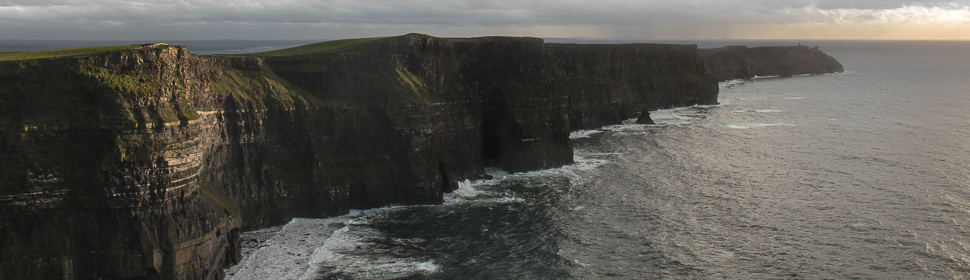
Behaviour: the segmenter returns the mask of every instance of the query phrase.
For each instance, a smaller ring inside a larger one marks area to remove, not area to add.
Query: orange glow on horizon
[[[763,19],[739,19],[739,21],[749,20],[749,23],[730,23],[714,22],[690,24],[678,24],[674,23],[659,25],[629,26],[524,26],[502,29],[503,34],[515,36],[526,36],[605,39],[705,40],[738,39],[773,40],[934,40],[963,41],[970,40],[970,6],[927,7],[913,6],[906,6],[894,9],[821,9],[813,4],[802,8],[780,10]]]

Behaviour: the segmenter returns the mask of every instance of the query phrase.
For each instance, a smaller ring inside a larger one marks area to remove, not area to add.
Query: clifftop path
[[[493,37],[449,39],[411,33],[405,36],[334,41],[245,56],[197,56],[180,47],[162,44],[50,52],[0,60],[0,255],[0,279],[220,279],[223,266],[239,260],[239,231],[284,223],[295,217],[326,217],[347,213],[349,209],[396,205],[441,203],[443,193],[457,188],[458,181],[483,177],[485,165],[520,171],[557,167],[573,162],[569,131],[617,123],[638,116],[645,110],[717,103],[717,79],[745,75],[789,75],[830,71],[812,65],[828,56],[802,56],[799,51],[744,51],[741,59],[727,52],[698,51],[694,45],[627,44],[617,45],[547,44],[536,38]],[[767,62],[748,65],[750,56]]]

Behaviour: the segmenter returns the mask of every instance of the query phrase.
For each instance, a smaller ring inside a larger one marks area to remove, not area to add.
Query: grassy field
[[[24,60],[39,59],[60,57],[77,56],[88,55],[106,52],[129,49],[141,47],[141,45],[128,45],[126,46],[115,46],[97,47],[77,48],[41,51],[29,52],[4,52],[0,53],[0,61],[11,61]]]
[[[306,54],[336,50],[358,45],[383,39],[390,38],[392,37],[375,37],[373,38],[366,38],[348,39],[329,41],[311,44],[290,48],[258,53],[253,53],[248,55],[261,56],[282,56]]]

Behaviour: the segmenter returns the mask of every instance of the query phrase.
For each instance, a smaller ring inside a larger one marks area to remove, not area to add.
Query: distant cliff
[[[456,189],[458,180],[483,178],[485,165],[518,172],[572,164],[572,148],[568,135],[571,130],[598,127],[638,116],[644,110],[717,103],[717,79],[693,45],[626,44],[622,45],[545,44],[541,39],[498,37],[451,39],[411,34],[342,47],[287,55],[225,56],[196,56],[179,46],[153,45],[86,56],[0,62],[0,236],[0,279],[173,279],[222,279],[222,266],[239,260],[239,231],[284,223],[294,217],[323,217],[344,214],[351,209],[392,205],[441,203],[444,192]]]
[[[626,44],[600,45],[572,44],[546,44],[545,48],[554,80],[551,84],[568,98],[569,120],[571,130],[596,128],[639,116],[642,111],[705,104],[717,104],[717,81],[707,71],[702,58],[697,55],[696,45]]]
[[[750,79],[756,76],[777,76],[786,77],[803,74],[815,74],[843,72],[843,66],[832,57],[822,52],[816,47],[810,48],[806,46],[800,45],[798,46],[781,46],[749,48],[745,46],[731,46],[708,49],[699,49],[698,52],[705,58],[708,68],[718,81],[738,79]]]

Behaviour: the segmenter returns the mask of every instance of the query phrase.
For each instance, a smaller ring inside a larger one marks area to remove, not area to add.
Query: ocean
[[[720,105],[684,107],[650,113],[658,125],[619,124],[592,130],[573,132],[576,164],[560,168],[515,174],[489,168],[494,179],[462,182],[459,190],[447,195],[444,205],[399,206],[355,211],[347,215],[325,219],[296,219],[285,225],[243,234],[248,254],[242,262],[226,270],[230,279],[829,279],[970,279],[970,75],[970,42],[817,41],[800,43],[817,46],[843,63],[846,73],[781,78],[769,77],[721,83]],[[698,46],[793,44],[797,42],[731,42],[699,41]],[[267,46],[212,47],[211,53],[229,53],[227,49],[263,49]]]
[[[823,41],[814,43],[845,65],[846,73],[722,82],[718,106],[696,106],[651,112],[656,125],[621,124],[572,133],[577,163],[563,168],[511,174],[495,169],[488,170],[496,179],[466,182],[441,205],[391,207],[359,211],[329,219],[295,219],[286,225],[245,234],[249,246],[256,249],[239,264],[227,270],[232,279],[280,278],[299,279],[770,279],[808,278],[813,279],[960,279],[970,277],[970,78],[970,42],[878,42]],[[715,47],[712,42],[698,42],[703,47]]]

